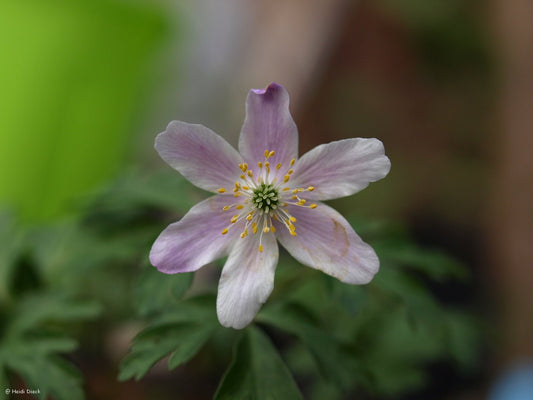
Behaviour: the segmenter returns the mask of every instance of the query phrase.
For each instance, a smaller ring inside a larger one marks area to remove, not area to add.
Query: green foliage
[[[166,23],[163,13],[152,5],[108,0],[52,0],[32,1],[2,0],[0,16],[0,45],[3,61],[0,65],[0,84],[2,88],[0,130],[0,205],[16,207],[22,219],[33,221],[64,214],[73,198],[87,191],[111,176],[121,164],[137,118],[135,118],[150,76],[149,61],[165,35]]]
[[[161,315],[149,324],[149,326],[138,334],[135,340],[130,353],[122,363],[118,380],[126,380],[132,378],[139,379],[143,377],[157,361],[170,354],[168,365],[171,370],[186,362],[195,355],[214,332],[218,325],[214,313],[215,305],[214,296],[192,298],[185,300]]]
[[[3,321],[0,339],[0,375],[4,380],[2,388],[8,387],[6,376],[10,373],[14,373],[23,378],[30,389],[40,389],[39,399],[46,399],[49,395],[59,400],[71,399],[76,400],[85,398],[81,386],[81,377],[75,368],[58,354],[73,352],[77,346],[77,342],[64,334],[69,328],[60,328],[97,315],[99,311],[98,305],[92,302],[80,302],[68,297],[48,294],[35,294],[25,297],[7,312],[7,316]]]
[[[232,361],[215,394],[216,399],[233,398],[267,399],[274,398],[301,398],[318,399],[339,399],[366,396],[397,397],[428,384],[427,366],[437,362],[447,362],[465,374],[475,368],[481,339],[477,320],[465,310],[447,309],[430,291],[427,284],[461,284],[470,277],[462,264],[439,251],[419,247],[401,227],[379,222],[351,221],[358,231],[378,251],[382,269],[368,286],[346,285],[317,271],[301,266],[282,252],[276,275],[275,289],[252,325],[241,332],[221,327],[216,318],[216,294],[190,290],[193,274],[164,275],[148,264],[147,256],[154,240],[168,222],[179,219],[197,201],[204,197],[173,172],[150,176],[126,175],[88,200],[82,217],[32,229],[19,229],[13,220],[4,215],[1,219],[0,276],[1,325],[0,346],[0,384],[6,385],[15,378],[41,390],[43,399],[48,394],[59,400],[83,398],[81,375],[63,357],[76,349],[78,334],[83,347],[82,322],[100,313],[98,322],[103,329],[85,334],[100,342],[108,330],[134,318],[145,323],[120,366],[118,380],[143,379],[155,364],[166,358],[169,371],[183,365],[182,373],[204,373],[208,376],[221,376],[221,368],[230,362],[230,348],[234,349]]]
[[[215,400],[245,399],[256,400],[283,400],[302,399],[300,392],[293,380],[289,371],[275,348],[266,335],[253,326],[246,330],[244,334],[237,343],[233,360],[221,383],[215,396]]]

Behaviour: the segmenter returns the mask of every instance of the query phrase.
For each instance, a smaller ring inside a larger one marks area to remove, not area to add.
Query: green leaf
[[[51,321],[56,322],[72,322],[94,317],[100,312],[100,306],[94,302],[80,301],[74,300],[61,295],[50,294],[42,295],[29,296],[23,300],[14,308],[12,321],[8,326],[6,336],[17,336],[29,330],[37,328],[41,324]]]
[[[335,337],[325,330],[311,323],[306,310],[298,305],[285,304],[280,306],[268,307],[261,311],[257,318],[258,321],[263,322],[285,331],[298,337],[306,347],[313,357],[321,374],[325,377],[328,382],[332,383],[341,388],[350,388],[354,383],[354,377],[357,373],[355,361],[348,351],[337,341]]]
[[[159,272],[156,268],[149,266],[140,274],[135,297],[138,304],[138,310],[141,316],[146,316],[154,312],[158,312],[170,306],[174,306],[181,298],[190,286],[192,282],[194,273],[185,273],[170,275]]]
[[[249,327],[236,345],[233,361],[226,373],[213,399],[220,400],[246,399],[253,400],[282,400],[303,399],[301,394],[288,369],[276,349],[265,334],[257,328]]]
[[[71,365],[61,358],[52,356],[48,357],[43,357],[37,356],[32,352],[32,348],[29,347],[22,351],[11,353],[5,364],[11,369],[15,371],[23,377],[29,389],[40,389],[39,399],[47,399],[49,395],[58,400],[84,400],[84,395],[81,385],[81,378],[79,374]]]
[[[171,354],[169,362],[169,369],[171,370],[186,362],[196,354],[213,333],[216,327],[211,324],[184,323],[182,324],[169,325],[150,332],[144,331],[137,337],[132,347],[130,354],[126,357],[121,365],[118,379],[122,381],[134,378],[137,380],[141,379],[151,368],[157,362],[166,356]]]
[[[176,304],[172,309],[168,309],[161,315],[156,318],[142,331],[136,337],[130,352],[121,365],[118,379],[123,381],[133,378],[137,380],[143,377],[151,368],[157,362],[166,356],[170,354],[169,365],[170,370],[186,362],[196,354],[219,326],[214,314],[215,306],[215,296],[207,295],[188,299]]]

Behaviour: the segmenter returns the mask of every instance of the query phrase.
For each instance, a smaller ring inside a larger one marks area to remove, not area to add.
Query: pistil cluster
[[[235,199],[243,196],[243,200],[224,206],[223,211],[235,210],[235,214],[230,219],[230,224],[220,233],[225,234],[240,221],[245,221],[243,230],[239,237],[244,238],[250,234],[260,234],[259,251],[263,252],[262,239],[264,234],[273,234],[277,231],[272,221],[279,221],[287,228],[292,236],[297,236],[295,223],[297,222],[295,217],[290,214],[287,206],[291,205],[313,209],[318,206],[314,204],[306,205],[307,201],[301,197],[304,192],[313,191],[315,187],[311,186],[304,188],[290,188],[290,179],[293,172],[294,158],[290,162],[288,168],[284,171],[281,163],[271,166],[269,159],[275,155],[274,151],[264,150],[264,160],[257,163],[257,169],[253,170],[245,163],[239,164],[241,174],[233,189]],[[227,188],[220,188],[217,192],[222,193],[228,192]]]

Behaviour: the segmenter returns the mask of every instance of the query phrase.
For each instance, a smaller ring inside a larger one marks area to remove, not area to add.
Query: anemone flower
[[[155,147],[162,159],[197,187],[216,194],[195,205],[180,221],[170,224],[155,241],[150,253],[150,262],[162,272],[170,274],[194,271],[216,259],[228,256],[220,277],[217,300],[217,316],[223,326],[241,329],[250,323],[273,289],[275,271],[278,260],[278,241],[299,262],[350,284],[369,283],[380,267],[375,251],[358,236],[343,216],[321,201],[352,195],[388,174],[391,161],[385,156],[382,142],[372,138],[352,138],[320,145],[298,159],[298,131],[289,111],[289,95],[280,84],[272,83],[264,89],[250,91],[246,101],[246,116],[240,135],[237,151],[220,136],[204,126],[174,121],[155,139]]]

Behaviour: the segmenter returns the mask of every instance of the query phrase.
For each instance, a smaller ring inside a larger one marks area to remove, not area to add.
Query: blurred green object
[[[138,113],[155,51],[164,37],[166,29],[164,14],[152,4],[106,0],[41,0],[37,1],[3,0],[0,6],[0,47],[2,55],[0,66],[0,85],[2,92],[0,99],[0,205],[13,208],[25,222],[43,220],[62,214],[71,207],[71,201],[111,176],[121,164],[132,135],[134,123],[139,121]]]

